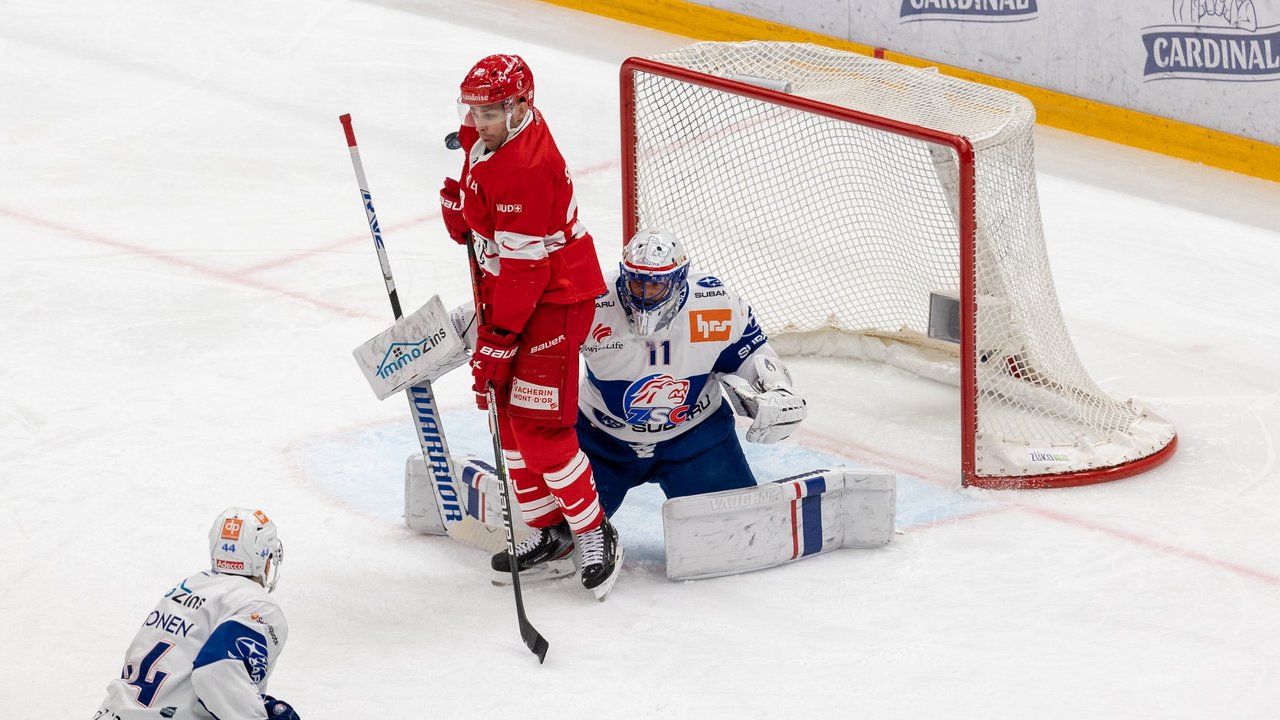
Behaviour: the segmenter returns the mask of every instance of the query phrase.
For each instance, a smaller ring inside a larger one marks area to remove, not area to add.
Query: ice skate
[[[596,529],[583,533],[577,537],[582,566],[581,579],[584,586],[592,591],[598,600],[603,600],[616,581],[623,563],[624,551],[618,540],[618,533],[606,517]]]
[[[550,527],[534,529],[530,535],[516,547],[521,582],[535,582],[567,576],[576,570],[573,556],[574,536],[567,524],[563,522]],[[508,551],[504,550],[493,555],[491,559],[492,581],[496,585],[510,585],[512,581]]]

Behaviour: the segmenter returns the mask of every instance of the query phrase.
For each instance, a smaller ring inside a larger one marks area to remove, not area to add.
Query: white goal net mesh
[[[701,43],[648,58],[662,64],[747,83],[854,112],[856,122],[812,109],[799,109],[652,72],[635,71],[632,151],[635,163],[633,207],[637,227],[660,226],[676,231],[686,242],[695,266],[719,275],[751,303],[776,346],[798,348],[830,347],[833,336],[851,340],[844,345],[905,346],[927,366],[958,365],[959,344],[929,338],[931,293],[959,298],[962,244],[959,217],[967,212],[977,223],[972,254],[974,298],[960,308],[975,308],[975,379],[967,380],[952,370],[956,382],[976,382],[974,456],[974,475],[994,477],[1076,473],[1129,463],[1159,451],[1174,439],[1173,427],[1134,402],[1113,400],[1094,383],[1077,358],[1058,306],[1041,227],[1034,166],[1034,108],[1015,93],[877,59],[806,43]],[[966,205],[958,192],[960,156],[950,148],[897,133],[904,125],[966,138],[974,150],[974,202]]]

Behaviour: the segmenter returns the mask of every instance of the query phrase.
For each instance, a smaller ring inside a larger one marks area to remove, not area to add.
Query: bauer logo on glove
[[[477,332],[477,340],[472,359],[473,390],[478,394],[484,393],[487,386],[491,383],[499,391],[506,386],[511,377],[513,361],[517,352],[519,336],[497,328],[491,325],[482,325]]]
[[[491,357],[497,360],[505,360],[514,357],[517,347],[503,348],[483,346],[476,349],[479,354]]]

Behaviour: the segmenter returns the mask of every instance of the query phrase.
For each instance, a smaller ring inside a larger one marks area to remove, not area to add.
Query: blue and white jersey
[[[642,338],[634,335],[618,295],[617,273],[606,277],[607,294],[597,299],[593,327],[582,349],[587,371],[579,392],[579,409],[594,424],[617,439],[630,443],[657,443],[683,434],[720,407],[723,398],[718,376],[738,371],[753,354],[767,348],[767,340],[747,303],[722,285],[721,281],[712,275],[691,273],[680,300],[681,308],[667,327]]]
[[[128,649],[120,677],[109,683],[105,700],[96,718],[127,720],[182,718],[205,720],[261,720],[267,717],[261,696],[287,638],[287,627],[281,608],[262,586],[247,577],[204,572],[188,577],[172,588],[146,617]]]

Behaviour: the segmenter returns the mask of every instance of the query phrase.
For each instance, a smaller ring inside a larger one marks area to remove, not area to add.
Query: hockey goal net
[[[1061,315],[1047,258],[1037,199],[1033,143],[1034,109],[1025,98],[1010,92],[878,59],[808,44],[763,42],[703,43],[624,63],[621,74],[625,238],[641,226],[664,226],[681,234],[700,268],[718,274],[750,301],[771,340],[782,352],[815,353],[842,347],[841,354],[887,361],[960,386],[963,484],[989,487],[1058,487],[1114,480],[1153,467],[1172,453],[1177,439],[1171,424],[1135,401],[1114,399],[1101,390],[1081,366]]]

